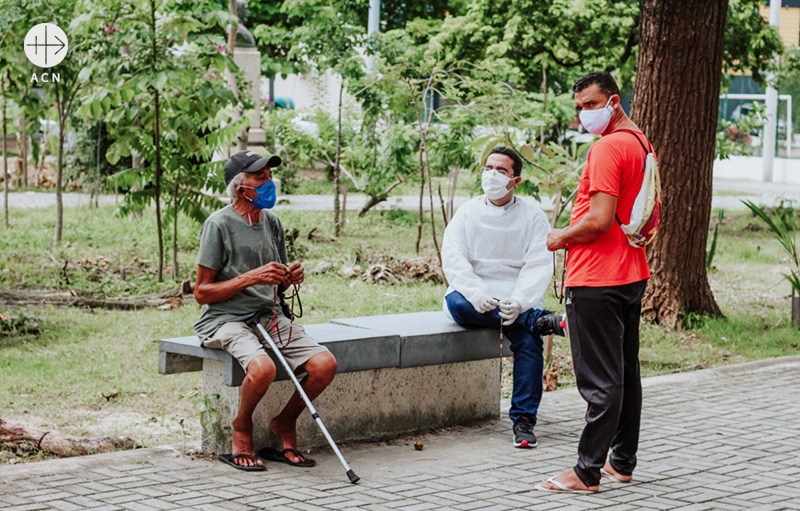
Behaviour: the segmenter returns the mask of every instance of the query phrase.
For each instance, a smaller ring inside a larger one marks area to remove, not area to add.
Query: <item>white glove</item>
[[[486,313],[493,310],[499,306],[499,302],[487,294],[485,293],[480,293],[475,299],[472,303],[476,310],[481,314]]]
[[[505,299],[499,303],[500,311],[500,317],[507,321],[502,322],[504,326],[512,325],[517,319],[521,312],[521,305],[516,299]]]

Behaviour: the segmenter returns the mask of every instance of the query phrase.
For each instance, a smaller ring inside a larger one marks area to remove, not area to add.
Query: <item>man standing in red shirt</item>
[[[587,164],[580,179],[569,227],[550,231],[547,241],[548,250],[567,249],[566,311],[576,382],[581,395],[588,404],[585,427],[578,448],[579,460],[575,467],[542,483],[539,488],[552,491],[597,492],[602,474],[624,483],[631,481],[638,447],[642,396],[638,356],[641,303],[649,274],[644,248],[634,248],[619,225],[628,222],[635,199],[642,185],[648,144],[645,136],[622,110],[619,87],[609,73],[595,72],[581,77],[573,86],[575,104],[582,124],[591,133],[603,136],[590,148]]]

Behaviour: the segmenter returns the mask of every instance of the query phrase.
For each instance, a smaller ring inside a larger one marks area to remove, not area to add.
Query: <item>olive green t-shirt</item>
[[[218,271],[214,282],[227,281],[265,264],[272,262],[288,263],[283,227],[276,215],[267,210],[262,210],[262,221],[251,226],[246,218],[238,213],[229,205],[209,216],[202,228],[196,264]],[[274,285],[254,285],[244,289],[222,302],[202,305],[201,316],[194,326],[195,331],[202,341],[209,339],[223,324],[234,321],[245,321],[259,311],[273,309]]]

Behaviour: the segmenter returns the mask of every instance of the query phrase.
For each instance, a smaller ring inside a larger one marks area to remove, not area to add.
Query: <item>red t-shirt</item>
[[[623,131],[616,131],[603,137],[590,148],[588,160],[580,179],[569,226],[576,225],[584,215],[589,212],[591,195],[597,191],[618,197],[616,214],[623,223],[629,222],[632,208],[643,181],[646,154],[636,137],[648,148],[649,143],[641,131],[635,131],[636,135]],[[618,286],[640,281],[650,277],[645,255],[645,248],[632,248],[616,219],[611,229],[591,242],[568,244],[567,277],[566,286],[571,287],[597,287]]]

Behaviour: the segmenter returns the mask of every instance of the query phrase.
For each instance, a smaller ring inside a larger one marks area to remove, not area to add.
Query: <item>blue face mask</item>
[[[250,199],[254,206],[260,209],[270,209],[274,207],[277,199],[274,182],[271,180],[257,187],[253,187],[242,185],[241,186],[245,188],[250,188],[255,190],[257,194],[257,199]]]

